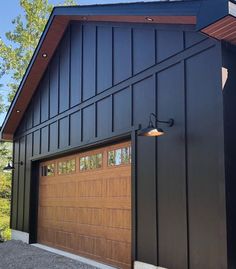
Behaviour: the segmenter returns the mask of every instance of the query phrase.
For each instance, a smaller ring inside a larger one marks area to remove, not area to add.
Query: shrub
[[[11,200],[7,199],[0,198],[0,241],[4,240],[9,240],[11,237],[11,231],[9,227],[10,221],[10,201]]]

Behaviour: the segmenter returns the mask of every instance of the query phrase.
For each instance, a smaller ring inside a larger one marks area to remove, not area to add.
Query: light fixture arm
[[[7,167],[6,165],[3,169],[3,171],[10,171],[14,170],[14,165],[17,164],[22,166],[24,164],[23,161],[17,162],[14,163],[9,161],[7,165]]]
[[[14,164],[18,164],[22,166],[23,165],[23,161],[18,162],[12,163]]]
[[[12,156],[9,156],[5,158],[8,159],[8,163],[12,163],[10,164],[15,165],[17,164],[22,166],[24,164],[23,161],[15,162],[12,160]]]
[[[156,126],[158,124],[156,123],[161,123],[168,124],[170,128],[171,127],[174,125],[174,119],[170,119],[167,121],[163,121],[158,119],[156,114],[152,113],[150,113],[149,118],[149,126],[153,126],[152,117],[152,115],[155,119]]]
[[[8,163],[12,163],[12,165],[21,165],[22,166],[24,164],[23,161],[16,162],[10,161],[10,158],[8,162]]]

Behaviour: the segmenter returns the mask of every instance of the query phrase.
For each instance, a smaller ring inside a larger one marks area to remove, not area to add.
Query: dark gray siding
[[[59,110],[58,100],[59,96],[59,86],[58,88],[59,83],[58,79],[59,75],[59,56],[57,51],[54,55],[54,56],[49,67],[50,72],[49,70],[50,78],[49,85],[50,89],[49,96],[50,101],[49,106],[50,114],[49,112],[49,117],[51,118],[57,115]]]
[[[228,259],[229,260],[228,265],[229,268],[236,268],[236,258],[235,254],[236,246],[236,229],[235,231],[236,223],[236,194],[236,179],[236,145],[235,141],[236,133],[235,117],[236,113],[236,90],[235,92],[236,86],[235,74],[236,70],[236,64],[235,47],[226,44],[223,48],[223,67],[227,69],[228,75],[226,82],[223,89],[224,107],[224,119],[225,141],[225,164],[226,180],[225,178],[226,186],[227,215],[227,237]]]
[[[220,60],[221,52],[219,44],[196,33],[183,31],[182,27],[175,26],[138,25],[95,23],[84,22],[71,24],[64,36],[43,78],[23,120],[15,136],[15,160],[26,158],[26,167],[16,168],[14,173],[13,190],[12,228],[28,232],[30,220],[29,215],[29,199],[30,187],[35,190],[35,176],[31,177],[31,162],[82,147],[130,132],[140,124],[144,127],[148,124],[149,113],[156,112],[161,119],[175,118],[175,125],[171,128],[163,126],[168,134],[157,139],[141,137],[137,137],[136,160],[136,190],[137,196],[136,213],[136,239],[135,246],[137,250],[133,258],[142,261],[159,265],[167,268],[182,269],[192,268],[226,269],[225,227],[223,190],[224,184],[223,113],[222,97],[220,77],[221,64]]]
[[[220,66],[221,62],[219,58],[214,56],[219,52],[217,48],[211,48],[186,60],[186,68],[187,72],[186,77],[187,88],[192,90],[187,93],[187,107],[188,157],[188,180],[189,232],[191,236],[190,245],[190,264],[193,269],[197,266],[203,267],[210,262],[210,268],[216,268],[223,263],[221,255],[221,247],[215,234],[215,228],[222,232],[222,226],[221,221],[223,215],[221,211],[222,207],[221,203],[222,187],[224,175],[224,164],[223,151],[224,153],[223,141],[216,145],[216,141],[220,141],[223,137],[223,128],[217,128],[223,124],[221,120],[223,110],[219,107],[222,105],[221,70],[215,68],[215,66]],[[199,81],[204,82],[204,88],[199,85]],[[213,247],[219,243],[219,248]],[[196,130],[205,130],[198,133]],[[215,102],[210,101],[213,97]],[[213,259],[213,257],[218,257],[218,259]],[[204,66],[200,63],[204,62]],[[219,179],[216,184],[217,177]],[[215,79],[210,79],[210,76]]]
[[[185,124],[185,103],[184,62],[176,64],[161,72],[157,76],[158,89],[157,96],[157,111],[160,118],[166,118],[167,113],[170,118],[175,119],[175,128],[165,128],[168,132],[166,136],[158,139],[157,150],[157,157],[158,199],[158,210],[159,228],[158,235],[160,264],[166,265],[170,268],[188,268],[187,263],[187,255],[188,250],[187,239],[187,222],[186,193],[187,189],[186,180],[186,150],[185,133],[186,129]]]

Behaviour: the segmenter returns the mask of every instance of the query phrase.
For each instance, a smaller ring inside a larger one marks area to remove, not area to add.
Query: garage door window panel
[[[102,163],[103,155],[102,153],[98,153],[98,154],[91,155],[89,156],[85,156],[80,158],[80,171],[85,171],[97,169],[102,168]]]
[[[51,164],[45,165],[41,167],[41,175],[44,176],[54,176],[55,174],[55,164],[53,163]]]
[[[71,160],[62,161],[58,162],[58,174],[61,175],[69,174],[77,172],[76,171],[76,161],[75,159],[71,159]]]
[[[124,148],[120,148],[108,151],[108,166],[115,166],[126,165],[131,163],[131,147],[122,147]]]

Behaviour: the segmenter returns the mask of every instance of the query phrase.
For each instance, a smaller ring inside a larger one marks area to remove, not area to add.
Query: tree
[[[6,110],[7,106],[4,102],[3,86],[5,91],[7,90],[8,102],[11,102],[29,63],[29,62],[41,36],[50,13],[52,11],[53,5],[49,4],[48,0],[20,0],[20,6],[23,8],[24,16],[18,15],[12,22],[14,29],[6,33],[7,42],[4,42],[0,36],[0,78],[7,74],[10,78],[10,82],[6,85],[0,85],[0,113]],[[2,142],[0,144],[0,242],[2,238],[6,240],[10,238],[10,231],[9,227],[10,215],[11,181],[11,173],[4,173],[3,168],[7,163],[12,153],[11,144]],[[71,0],[65,0],[63,5],[76,5],[75,1]]]
[[[11,147],[12,147],[11,143],[5,143],[1,142],[0,145],[0,198],[0,241],[4,239],[10,239],[10,230],[9,226],[10,220],[10,209],[11,189],[11,173],[4,173],[2,172],[5,165],[10,156],[12,150]]]
[[[49,16],[50,12],[52,11],[53,5],[49,4],[48,0],[20,0],[20,6],[23,8],[24,14],[23,16],[19,15],[12,21],[14,28],[13,30],[6,33],[6,38],[8,42],[4,42],[0,36],[0,78],[7,74],[11,76],[11,81],[7,84],[8,92],[8,101],[11,102],[13,98],[21,80],[24,74],[41,35],[43,31]],[[63,5],[76,5],[75,1],[71,0],[65,0]]]
[[[3,84],[0,84],[0,113],[2,113],[3,112],[5,107],[3,97]]]

